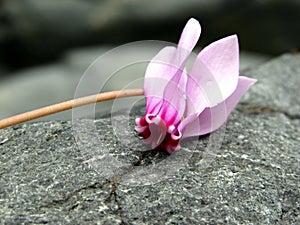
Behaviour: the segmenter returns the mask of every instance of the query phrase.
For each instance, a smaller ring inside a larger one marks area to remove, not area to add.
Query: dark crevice
[[[114,178],[112,184],[112,188],[111,192],[109,196],[105,201],[105,203],[109,203],[113,201],[117,206],[118,210],[118,214],[121,220],[121,224],[126,224],[123,219],[123,210],[121,205],[119,201],[118,200],[117,191],[116,193],[117,189],[117,186],[119,182],[120,178]]]
[[[123,176],[129,173],[137,166],[141,165],[144,159],[145,158],[149,155],[145,153],[136,161],[136,162],[132,164],[132,167],[125,171],[121,174],[117,176],[112,179],[112,188],[109,196],[105,201],[106,204],[110,203],[113,201],[117,206],[118,210],[118,214],[121,220],[121,224],[124,225],[126,224],[124,220],[123,213],[123,209],[121,204],[118,199],[117,192],[117,188],[119,183]]]
[[[79,205],[77,202],[76,204],[72,205],[70,209],[68,210],[71,211],[72,211],[76,209]]]
[[[94,184],[82,187],[74,191],[65,197],[65,198],[57,200],[54,200],[50,203],[42,206],[39,208],[49,208],[58,205],[63,204],[70,200],[73,196],[82,191],[85,190],[97,189],[102,187],[110,183],[109,181],[102,184],[98,183],[94,183]],[[76,208],[78,206],[74,205],[71,208],[71,210]]]
[[[299,120],[300,119],[300,115],[292,115],[286,112],[283,112],[283,114],[291,120]]]
[[[117,205],[118,209],[118,213],[120,217],[121,221],[121,224],[128,224],[124,221],[123,210],[122,206],[118,199],[117,190],[119,183],[123,176],[126,175],[135,169],[136,167],[141,166],[145,166],[149,164],[152,160],[158,160],[162,157],[163,158],[165,157],[167,153],[158,150],[156,151],[151,150],[153,151],[149,151],[143,152],[143,153],[136,162],[132,163],[132,166],[127,170],[112,179],[112,188],[109,196],[105,201],[106,204],[111,203],[112,201]]]
[[[157,163],[169,156],[169,153],[162,149],[153,149],[155,150],[151,150],[143,152],[139,159],[138,159],[136,163],[132,164],[135,166],[146,166],[151,165],[154,160]]]

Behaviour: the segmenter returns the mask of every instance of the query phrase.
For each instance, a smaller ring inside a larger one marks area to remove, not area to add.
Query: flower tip
[[[258,80],[253,78],[249,78],[251,83],[250,85],[251,85],[255,84]]]
[[[199,39],[201,32],[201,27],[199,21],[193,18],[190,18],[186,24],[183,30],[180,38],[178,44],[178,48],[186,50],[186,51],[191,52],[194,47]]]
[[[243,76],[239,76],[239,79],[244,81],[249,87],[255,84],[258,80],[254,78],[251,78]]]
[[[237,34],[233,34],[233,35],[228,36],[231,37],[235,39],[238,39],[238,35]]]
[[[237,34],[233,34],[233,35],[228,36],[222,39],[225,40],[229,41],[229,43],[236,43],[237,47],[238,45],[238,38]]]
[[[199,39],[201,31],[201,26],[199,22],[199,21],[194,18],[190,18],[187,23],[186,26],[187,27],[195,30],[195,32],[196,30],[195,35],[198,36],[197,40]]]
[[[192,17],[188,20],[188,22],[186,23],[190,24],[199,25],[200,27],[200,24],[198,20]]]

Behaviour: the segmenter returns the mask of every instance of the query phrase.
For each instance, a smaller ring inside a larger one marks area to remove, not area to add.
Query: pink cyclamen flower
[[[152,59],[147,68],[145,73],[144,90],[146,101],[146,111],[144,117],[135,119],[136,125],[135,130],[143,137],[146,144],[151,144],[152,149],[158,148],[162,148],[171,153],[180,148],[180,140],[190,137],[204,135],[213,132],[226,122],[229,115],[241,98],[251,85],[255,83],[255,79],[239,76],[239,53],[238,40],[236,35],[229,36],[213,43],[202,50],[197,56],[188,74],[186,72],[186,67],[187,61],[200,36],[201,31],[201,27],[198,21],[192,18],[187,23],[181,35],[177,48],[172,46],[168,46],[164,48]]]

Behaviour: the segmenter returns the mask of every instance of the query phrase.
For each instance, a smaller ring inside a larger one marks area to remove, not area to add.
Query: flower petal
[[[238,40],[236,35],[232,35],[214,42],[208,46],[203,49],[199,54],[195,62],[195,67],[193,64],[192,71],[193,69],[197,71],[198,63],[203,63],[211,72],[214,77],[215,82],[217,83],[223,100],[227,99],[234,91],[238,83],[239,67],[239,51]],[[202,81],[205,77],[198,73],[194,72],[192,74],[194,75],[196,80],[200,79],[199,83],[204,83],[208,80]],[[211,102],[214,104],[216,102]]]
[[[178,49],[184,49],[186,52],[187,50],[189,55],[190,54],[199,39],[201,32],[201,27],[199,23],[196,19],[193,18],[189,19],[189,20],[184,28],[179,41],[178,45]]]
[[[184,114],[186,105],[185,90],[187,79],[187,74],[179,69],[172,79],[170,81],[165,88],[164,92],[163,101],[162,107],[160,112],[162,117],[168,125],[172,125],[176,124],[180,121]]]
[[[241,98],[251,85],[253,85],[257,80],[241,76],[240,76],[238,80],[238,84],[236,89],[224,102],[217,105],[211,108],[207,108],[200,114],[198,118],[196,118],[196,114],[192,115],[187,118],[180,124],[178,128],[183,134],[182,138],[185,138],[193,136],[197,136],[207,134],[213,132],[225,123],[228,117]]]
[[[186,94],[187,99],[186,106],[185,117],[196,113],[200,114],[205,108],[214,105],[223,100],[222,99],[217,83],[213,82],[214,78],[212,74],[206,66],[198,59],[196,59],[190,72],[188,78],[186,88]]]
[[[163,142],[164,138],[165,138],[167,129],[166,126],[165,122],[158,116],[152,115],[146,115],[146,119],[149,125],[150,135],[147,139],[143,140],[148,144],[152,143],[151,144],[152,149],[154,149]]]
[[[177,70],[176,59],[176,53],[177,51],[175,47],[168,46],[164,48],[152,59],[148,65],[145,73],[144,88],[144,94],[146,98],[147,104],[146,109],[146,113],[157,113],[161,106],[165,87],[175,74]]]
[[[177,49],[171,46],[163,48],[151,61],[148,66],[145,74],[144,89],[146,99],[147,103],[146,109],[146,113],[153,113],[158,112],[162,104],[162,99],[168,97],[169,90],[174,88],[166,88],[167,84],[171,81],[175,84],[178,84],[179,88],[184,90],[186,82],[186,77],[181,78],[182,70],[183,72],[188,57],[198,40],[201,32],[201,28],[199,22],[192,18],[187,23],[182,32]],[[171,103],[176,103],[176,97],[167,100]],[[176,108],[177,104],[174,105]],[[169,86],[174,86],[173,84]]]

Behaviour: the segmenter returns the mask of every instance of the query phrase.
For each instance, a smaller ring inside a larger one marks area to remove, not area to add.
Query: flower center
[[[160,145],[163,141],[165,137],[167,132],[167,128],[165,122],[157,115],[150,119],[149,124],[150,136],[146,139],[149,139],[150,142],[152,142],[152,147],[153,149]]]
[[[165,122],[159,115],[152,114],[148,114],[144,117],[136,119],[136,131],[140,133],[141,136],[143,136],[145,144],[151,144],[152,149],[162,148],[166,150],[167,152],[171,153],[176,150],[180,148],[179,144],[181,136],[177,128],[177,125],[171,124],[170,125]]]

